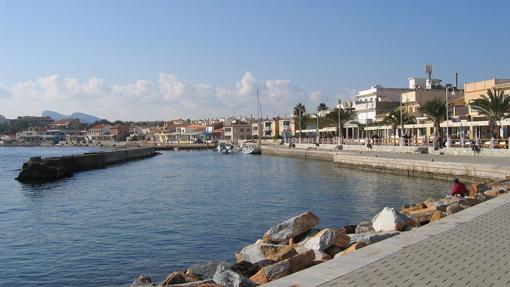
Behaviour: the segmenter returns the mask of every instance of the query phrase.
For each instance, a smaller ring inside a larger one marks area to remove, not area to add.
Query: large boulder
[[[447,215],[451,215],[456,213],[465,209],[466,208],[462,207],[460,203],[451,203],[446,209],[446,211]]]
[[[464,208],[468,208],[476,205],[482,202],[482,201],[476,198],[467,198],[463,199],[465,200],[459,201],[459,205]]]
[[[193,274],[188,274],[185,272],[172,272],[166,277],[164,281],[159,284],[159,286],[173,286],[173,285],[186,283],[199,281],[202,279],[201,278]]]
[[[249,279],[256,284],[263,284],[274,280],[288,275],[306,268],[313,262],[315,258],[315,254],[313,250],[308,250],[304,252],[282,261],[269,266],[265,267],[258,272]]]
[[[265,242],[274,243],[282,242],[288,240],[301,234],[309,230],[318,224],[320,220],[316,215],[310,212],[306,212],[291,218],[279,224],[272,227],[265,233],[263,238]]]
[[[355,230],[355,233],[358,234],[370,232],[375,232],[375,231],[370,220],[363,220],[365,221],[361,221],[357,226]]]
[[[297,253],[292,246],[286,245],[271,244],[263,242],[262,240],[258,240],[256,243],[247,246],[243,248],[240,252],[235,254],[237,262],[247,261],[245,262],[256,263],[268,259],[276,261],[280,261],[291,257],[297,254]]]
[[[397,211],[393,208],[386,207],[381,211],[373,218],[372,223],[373,228],[376,232],[397,231],[403,231],[407,230],[411,227],[415,226],[415,221],[411,218]]]
[[[214,275],[219,264],[221,264],[227,267],[231,267],[231,264],[226,262],[218,262],[208,261],[210,262],[198,263],[190,266],[186,271],[186,275],[190,276],[192,275],[197,276],[204,280],[212,279]]]
[[[373,232],[369,232],[371,233],[355,234],[348,234],[351,243],[364,242],[368,244],[372,244],[379,241],[386,239],[399,234],[399,232],[378,232],[380,233]]]
[[[143,275],[141,275],[135,279],[129,286],[130,287],[140,287],[153,286],[151,278]]]
[[[430,219],[430,222],[433,222],[438,220],[444,217],[445,217],[444,213],[438,210],[436,210],[432,215]]]
[[[323,252],[327,249],[332,246],[336,246],[341,248],[345,248],[349,245],[350,239],[347,235],[343,229],[336,230],[327,228],[322,230],[313,236],[304,240],[300,245],[306,248]]]
[[[273,260],[264,260],[258,262],[254,264],[246,261],[239,262],[232,265],[229,269],[237,273],[247,277],[249,278],[255,274],[261,269],[265,267],[273,264],[277,262]]]
[[[246,277],[235,272],[229,269],[225,265],[219,264],[213,277],[214,283],[227,287],[251,287],[256,285]]]
[[[362,241],[361,241],[353,244],[346,249],[341,252],[340,252],[334,256],[336,258],[342,256],[344,256],[353,252],[368,245],[368,244]]]
[[[356,231],[357,225],[345,225],[342,229],[344,230],[346,234],[351,234],[356,233]]]
[[[189,283],[176,284],[168,285],[168,287],[220,287],[222,286],[217,284],[212,280],[201,280],[203,281],[187,282]]]

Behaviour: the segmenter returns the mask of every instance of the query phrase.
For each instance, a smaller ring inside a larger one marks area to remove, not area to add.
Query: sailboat
[[[253,141],[248,141],[244,142],[241,148],[242,152],[245,154],[261,154],[261,142],[262,132],[261,134],[262,127],[260,119],[262,115],[261,107],[260,102],[259,95],[259,91],[257,88],[257,124],[258,140],[257,142]]]

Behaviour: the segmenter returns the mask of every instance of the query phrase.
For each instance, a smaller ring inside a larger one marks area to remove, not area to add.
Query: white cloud
[[[19,115],[38,115],[44,110],[53,110],[67,114],[78,111],[92,114],[112,120],[118,119],[127,120],[165,120],[179,117],[188,118],[195,118],[231,115],[234,109],[237,115],[247,115],[256,114],[256,94],[259,90],[264,115],[282,115],[289,114],[296,103],[300,102],[314,104],[321,96],[320,92],[308,93],[303,89],[296,86],[288,80],[272,80],[258,81],[251,72],[247,71],[236,84],[234,88],[222,87],[204,83],[200,83],[179,79],[175,74],[161,73],[156,81],[146,80],[138,80],[125,84],[107,84],[104,80],[93,77],[84,81],[74,78],[63,78],[58,75],[52,75],[32,80],[20,82],[10,87],[0,85],[0,113],[12,118]]]

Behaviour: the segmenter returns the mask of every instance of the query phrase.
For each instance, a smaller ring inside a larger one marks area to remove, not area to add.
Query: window
[[[239,132],[240,130],[240,132],[244,132],[244,128],[240,128]]]
[[[225,132],[231,132],[232,129],[229,127],[227,128],[225,128]]]

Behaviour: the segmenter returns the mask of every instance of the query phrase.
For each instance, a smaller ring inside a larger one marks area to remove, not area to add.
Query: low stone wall
[[[322,150],[312,149],[300,149],[278,148],[274,147],[262,146],[262,154],[283,156],[300,158],[305,159],[323,160],[328,161],[333,161],[334,152]]]
[[[435,178],[454,178],[456,177],[470,179],[480,179],[503,180],[510,176],[510,168],[502,168],[489,165],[477,164],[476,165],[459,163],[443,162],[437,162],[418,160],[392,159],[344,154],[336,154],[334,157],[334,162],[339,165],[346,167],[353,167],[361,169],[392,173],[403,174],[410,176],[425,176]]]
[[[70,176],[77,171],[96,169],[133,160],[154,156],[156,153],[154,147],[119,150],[109,152],[89,153],[78,155],[57,157],[41,159],[40,157],[31,158],[28,162],[24,163],[19,175],[16,179],[22,182],[31,182],[35,181],[40,182],[54,180]]]

